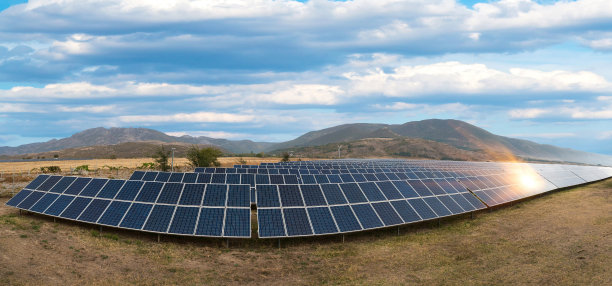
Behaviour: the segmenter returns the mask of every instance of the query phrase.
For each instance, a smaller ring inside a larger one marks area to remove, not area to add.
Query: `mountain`
[[[450,120],[430,119],[421,121],[408,122],[403,124],[370,124],[366,123],[346,124],[316,131],[309,132],[293,140],[273,146],[273,148],[284,150],[295,148],[317,146],[335,143],[344,143],[367,138],[418,138],[441,143],[460,149],[488,154],[490,158],[498,159],[502,158],[509,159],[516,157],[548,161],[557,161],[592,164],[612,165],[612,156],[590,153],[517,139],[496,135],[483,129],[459,120]]]
[[[227,151],[237,153],[258,152],[274,145],[274,143],[260,142],[254,142],[249,140],[231,141],[233,140],[211,138],[203,136],[198,137],[186,136],[175,137],[152,129],[142,128],[106,128],[100,127],[98,128],[88,129],[63,139],[54,139],[46,142],[27,144],[15,147],[0,147],[0,155],[15,155],[33,153],[37,153],[89,146],[96,146],[111,145],[129,142],[154,141],[169,143],[178,142],[191,144],[212,145],[217,146]]]
[[[218,139],[202,136],[198,137],[186,136],[171,136],[155,130],[143,128],[93,128],[75,134],[67,138],[23,145],[15,147],[0,147],[0,155],[14,155],[38,153],[75,148],[70,154],[86,154],[81,147],[96,146],[107,146],[133,142],[155,142],[159,144],[179,143],[185,146],[191,144],[212,145],[233,153],[265,152],[276,153],[283,151],[306,151],[323,156],[331,156],[331,149],[337,150],[337,144],[360,146],[366,146],[351,155],[357,157],[380,156],[384,157],[399,156],[407,156],[429,158],[453,158],[457,160],[512,160],[518,157],[522,159],[593,164],[612,165],[612,156],[590,153],[496,135],[483,129],[459,120],[447,120],[431,119],[400,124],[374,124],[366,123],[346,124],[307,133],[295,139],[280,143],[258,142],[247,140],[236,141],[224,139]],[[139,154],[132,144],[106,148],[109,152],[113,150],[118,154]],[[320,145],[321,148],[303,149]],[[368,141],[363,139],[387,139]]]

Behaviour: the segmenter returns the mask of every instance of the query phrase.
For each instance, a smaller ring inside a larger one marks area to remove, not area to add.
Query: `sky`
[[[396,124],[432,118],[464,120],[496,134],[597,153],[612,154],[612,0],[551,1],[547,0],[456,1],[452,0],[302,1],[280,0],[194,0],[156,1],[134,0],[10,0],[0,1],[0,146],[11,146],[66,137],[90,127],[148,127],[173,135],[185,135],[278,142],[292,139],[306,132],[347,123],[383,123]]]

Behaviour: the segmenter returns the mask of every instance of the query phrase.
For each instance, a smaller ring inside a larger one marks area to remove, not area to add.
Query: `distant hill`
[[[123,143],[136,142],[150,142],[141,146],[156,146],[162,143],[183,146],[195,144],[216,146],[228,152],[235,153],[263,152],[274,153],[285,151],[304,151],[304,150],[326,156],[331,146],[339,143],[366,144],[367,148],[356,148],[353,157],[396,156],[405,156],[429,158],[453,158],[457,160],[511,160],[517,157],[532,160],[612,165],[612,156],[590,153],[496,135],[483,129],[459,120],[447,120],[432,119],[401,124],[378,124],[362,123],[341,125],[307,133],[295,139],[283,143],[256,142],[248,140],[237,141],[207,137],[171,136],[155,130],[144,128],[93,128],[75,134],[67,138],[23,145],[15,147],[0,147],[0,155],[13,156],[24,154],[34,154],[67,149],[73,149],[70,156],[87,155],[81,147],[106,146],[107,150],[115,150],[119,157],[139,153],[137,145]],[[382,137],[391,141],[372,140],[359,141],[365,139],[380,139]],[[319,150],[303,148],[320,146]],[[137,149],[117,151],[122,148]]]
[[[46,142],[27,144],[15,147],[0,147],[0,155],[15,155],[33,153],[37,153],[89,146],[99,146],[112,145],[129,142],[133,142],[154,141],[167,143],[176,142],[192,144],[213,145],[234,153],[258,152],[275,144],[273,143],[259,142],[255,142],[248,140],[235,141],[224,139],[217,139],[203,136],[199,137],[186,136],[176,137],[151,129],[143,128],[100,128],[88,129],[63,139],[54,139]]]
[[[309,132],[293,140],[278,144],[272,147],[283,150],[294,148],[325,145],[332,143],[349,142],[361,139],[372,138],[418,138],[447,144],[459,149],[487,154],[489,158],[511,157],[516,156],[538,160],[612,165],[612,156],[584,152],[566,148],[562,148],[550,145],[539,144],[534,142],[506,137],[493,134],[483,129],[459,120],[447,120],[432,119],[428,120],[417,121],[394,125],[361,123],[341,125],[316,131]]]

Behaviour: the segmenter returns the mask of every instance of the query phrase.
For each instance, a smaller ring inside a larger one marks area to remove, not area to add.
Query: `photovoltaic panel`
[[[423,198],[423,199],[439,217],[447,216],[453,214],[435,197],[426,197],[428,198]]]
[[[256,181],[256,185],[261,185],[270,184],[269,175],[265,175],[259,174],[255,176]]]
[[[278,185],[278,190],[280,195],[281,201],[283,207],[300,206],[305,206],[301,195],[299,185]]]
[[[157,199],[164,184],[159,182],[146,182],[143,186],[141,190],[135,200],[135,201],[142,202],[147,202],[154,203]]]
[[[280,201],[277,186],[271,185],[258,185],[256,194],[257,198],[257,203],[258,207],[280,207]]]
[[[320,206],[327,205],[327,202],[326,202],[320,187],[319,185],[301,185],[302,196],[303,196],[306,206]]]
[[[390,200],[403,199],[404,197],[400,193],[395,187],[393,183],[389,181],[384,181],[386,182],[375,182],[378,187],[383,193],[388,200]]]
[[[76,177],[63,177],[62,179],[49,190],[49,192],[58,193],[63,193],[76,179]]]
[[[412,198],[419,197],[419,193],[418,195],[415,190],[405,181],[392,181],[393,184],[402,195],[405,198]]]
[[[133,203],[123,219],[120,224],[120,226],[125,228],[140,229],[142,228],[152,208],[152,204]]]
[[[156,172],[150,171],[145,173],[142,179],[144,181],[154,181],[157,176],[159,172]]]
[[[250,187],[247,185],[230,185],[228,190],[227,207],[250,207],[251,202],[250,197]]]
[[[383,224],[370,204],[359,204],[351,206],[364,229],[375,228],[383,226]]]
[[[155,205],[152,210],[149,216],[143,229],[146,230],[156,232],[167,232],[168,227],[174,213],[175,206],[163,205]]]
[[[407,200],[407,201],[423,220],[427,220],[430,219],[435,218],[438,216],[433,211],[423,200],[419,198],[420,199],[411,199]]]
[[[283,211],[287,232],[288,236],[300,236],[309,235],[313,234],[308,218],[305,208],[290,208],[288,209],[283,209]]]
[[[257,209],[257,217],[259,226],[258,231],[258,236],[263,238],[266,237],[281,237],[286,236],[282,214],[281,209],[276,208],[272,209]]]
[[[207,184],[211,182],[212,178],[212,174],[206,173],[202,174],[198,174],[197,183],[202,183]]]
[[[227,174],[226,177],[226,184],[240,184],[240,174]]]
[[[64,194],[76,195],[80,193],[84,188],[91,180],[91,178],[78,178],[65,190]]]
[[[250,225],[250,209],[240,208],[227,208],[226,211],[225,221],[224,228],[224,237],[250,237],[251,232]]]
[[[195,183],[198,177],[198,174],[196,173],[185,173],[182,179],[182,182],[185,183]]]
[[[92,199],[90,198],[76,197],[72,202],[60,215],[62,217],[75,220],[74,219],[78,218],[81,213],[88,205],[91,201]]]
[[[55,216],[59,216],[65,209],[73,200],[76,197],[72,196],[62,195],[56,199],[45,211],[44,213],[50,215]]]
[[[392,201],[391,203],[399,215],[400,215],[404,222],[408,223],[413,222],[420,221],[421,219],[419,216],[405,200],[401,200],[397,201]]]
[[[225,208],[201,208],[197,227],[196,231],[196,235],[206,236],[221,237],[222,235],[225,212]]]
[[[408,180],[407,182],[412,188],[412,189],[416,191],[418,195],[422,197],[435,195],[426,187],[426,186],[424,183],[419,180]]]
[[[285,184],[299,184],[297,176],[292,174],[285,174],[287,175],[283,175],[284,180]]]
[[[350,203],[358,203],[367,202],[367,200],[365,196],[359,187],[356,183],[347,183],[343,184],[339,184],[345,196],[349,202]]]
[[[122,180],[108,180],[102,189],[97,193],[97,197],[102,198],[104,198],[113,199],[117,194],[126,181]],[[135,182],[137,181],[132,181]]]
[[[196,207],[177,207],[168,233],[181,234],[188,234],[190,235],[194,233],[200,209]]]
[[[327,177],[330,183],[343,183],[343,182],[339,175],[333,174],[331,175],[327,175]]]
[[[36,202],[29,210],[35,212],[39,213],[43,213],[59,196],[59,194],[51,193],[45,193],[43,197]]]
[[[322,234],[337,233],[338,230],[328,207],[315,207],[313,208],[309,208],[307,209],[313,229],[315,234]]]
[[[168,172],[159,172],[155,179],[156,182],[166,182],[168,181],[170,177],[170,173]]]
[[[387,200],[386,199],[382,193],[378,188],[376,184],[372,182],[367,182],[369,183],[358,183],[359,186],[370,202],[381,201]]]
[[[81,196],[85,196],[92,197],[96,196],[98,193],[102,188],[108,181],[108,179],[103,179],[93,178],[87,185],[80,193],[79,195]]]
[[[270,175],[270,184],[274,184],[279,185],[277,184],[282,184],[286,183],[284,181],[283,175],[278,175],[278,174],[276,175]]]
[[[98,222],[100,224],[114,226],[118,225],[128,209],[132,203],[120,201],[113,201],[108,207],[101,217]]]
[[[440,196],[436,197],[443,203],[443,205],[447,207],[451,212],[451,213],[456,214],[463,213],[464,211],[462,207],[458,204],[449,196]]]
[[[28,196],[17,205],[18,208],[24,209],[28,209],[32,207],[45,193],[43,192],[33,192]]]
[[[64,177],[60,176],[50,176],[41,185],[36,188],[36,190],[47,192],[58,182]]]
[[[27,197],[32,193],[32,191],[24,189],[11,198],[6,204],[6,205],[16,207]]]
[[[207,185],[202,206],[219,206],[226,207],[227,189],[227,185],[223,184],[211,184]]]
[[[183,180],[184,173],[171,173],[169,179],[168,178],[167,182],[182,182]]]
[[[403,223],[403,221],[400,217],[396,212],[389,202],[381,202],[377,203],[372,203],[372,207],[373,207],[380,218],[386,226],[398,225]]]
[[[182,192],[175,192],[178,193],[176,196],[180,195],[180,205],[190,205],[197,206],[201,205],[205,190],[206,186],[205,184],[184,184]]]
[[[129,180],[142,180],[145,174],[145,172],[143,171],[134,171],[130,177]]]
[[[159,196],[157,199],[157,203],[170,204],[176,204],[178,201],[181,194],[184,185],[187,186],[191,184],[171,183],[166,183],[163,187]]]
[[[110,203],[111,202],[110,200],[94,199],[93,200],[89,205],[81,214],[79,218],[79,220],[92,223],[96,222],[100,217]]]
[[[48,175],[39,175],[24,188],[26,189],[33,190],[35,189],[45,182],[50,176]]]
[[[216,173],[212,175],[212,178],[211,183],[216,184],[225,184],[226,182],[226,174],[224,173]]]
[[[422,180],[421,180],[433,194],[438,195],[443,195],[448,194],[432,179],[424,179]]]
[[[134,200],[134,199],[144,184],[144,182],[140,181],[126,181],[115,198],[121,200],[125,200],[130,201]]]
[[[335,184],[322,184],[321,187],[327,201],[329,205],[347,204],[347,201],[341,191],[339,185]]]

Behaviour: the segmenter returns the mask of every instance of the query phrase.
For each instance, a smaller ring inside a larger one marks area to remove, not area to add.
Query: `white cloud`
[[[296,84],[287,89],[274,92],[270,94],[260,95],[256,99],[269,102],[292,105],[299,104],[307,104],[330,105],[338,103],[340,97],[344,92],[340,87],[317,84]]]
[[[93,105],[84,105],[82,106],[58,106],[56,107],[57,111],[63,112],[86,113],[110,113],[118,111],[118,107],[115,105],[101,105],[97,106]]]
[[[401,110],[412,110],[423,107],[423,105],[421,104],[414,104],[402,102],[394,102],[396,103],[385,105],[377,104],[373,105],[374,108],[384,110],[400,111]]]
[[[236,139],[239,138],[250,138],[252,134],[240,133],[236,133],[220,131],[178,131],[176,132],[166,132],[167,135],[174,136],[178,137],[188,135],[194,137],[198,137],[202,136],[214,138]]]
[[[253,121],[257,117],[251,115],[223,113],[209,112],[199,112],[195,113],[180,113],[168,115],[132,115],[120,116],[118,119],[123,122],[129,123],[142,122],[150,122],[154,123],[167,122],[197,122],[206,123],[210,122],[225,123],[236,123]]]
[[[536,108],[528,108],[526,109],[515,109],[511,110],[508,112],[511,118],[516,119],[531,119],[540,117],[547,114],[551,113],[551,111],[546,109]]]
[[[604,131],[599,133],[597,137],[597,139],[604,140],[612,138],[612,130],[608,131]]]

